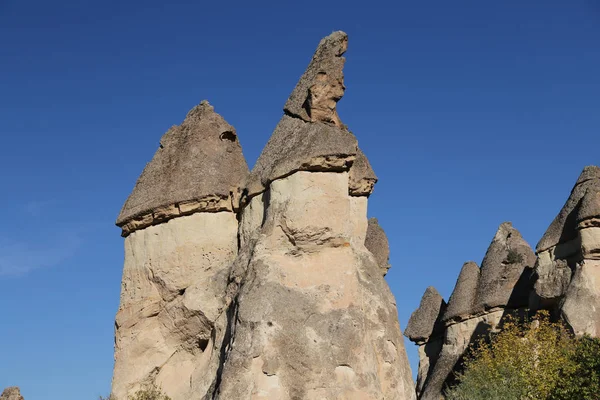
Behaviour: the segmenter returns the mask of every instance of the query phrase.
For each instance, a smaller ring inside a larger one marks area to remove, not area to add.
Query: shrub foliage
[[[542,311],[531,321],[520,323],[509,319],[504,325],[502,331],[476,343],[467,354],[464,366],[464,371],[457,376],[458,384],[446,391],[447,400],[600,400],[600,340],[588,337],[574,338],[562,324],[550,322],[548,314]]]

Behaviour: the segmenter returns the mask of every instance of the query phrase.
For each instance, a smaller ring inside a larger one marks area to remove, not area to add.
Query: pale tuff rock
[[[461,270],[454,289],[449,299],[447,308],[442,318],[444,322],[463,319],[474,314],[475,310],[474,305],[477,293],[477,289],[480,275],[480,269],[475,262],[469,261],[464,264]]]
[[[24,400],[23,396],[21,396],[20,389],[17,387],[7,387],[0,395],[0,400]]]
[[[173,131],[173,142],[166,141],[141,176],[118,221],[127,236],[121,302],[116,320],[115,368],[112,393],[120,400],[147,385],[156,385],[174,400],[203,399],[315,399],[415,400],[414,386],[397,316],[396,302],[383,276],[388,267],[389,248],[384,232],[367,221],[368,196],[377,180],[365,156],[358,149],[356,139],[339,120],[335,105],[343,94],[343,56],[347,40],[345,33],[337,32],[322,40],[312,61],[287,102],[284,115],[249,176],[234,131],[204,103]],[[201,161],[200,149],[216,150],[216,156]],[[157,189],[149,184],[158,181]]]
[[[235,214],[230,212],[208,213],[204,212],[170,220],[166,223],[136,231],[125,238],[125,257],[120,304],[116,319],[115,344],[115,362],[112,392],[118,399],[125,399],[145,385],[155,384],[174,400],[190,399],[207,392],[214,383],[219,363],[219,353],[226,323],[225,309],[226,305],[225,294],[228,280],[229,266],[237,254],[237,222]]]
[[[368,221],[368,225],[366,234],[366,238],[364,243],[366,247],[374,256],[384,276],[386,274],[390,267],[389,260],[389,256],[390,252],[388,239],[386,234],[379,224],[377,218],[370,218]]]
[[[431,336],[439,336],[443,331],[443,326],[441,323],[441,318],[446,308],[446,303],[442,297],[434,287],[430,286],[426,290],[422,298],[418,309],[413,312],[405,330],[404,335],[417,344],[422,344],[428,341]]]
[[[536,259],[535,254],[528,244],[509,221],[501,224],[488,249],[481,265],[481,275],[479,280],[475,305],[475,311],[480,312],[496,307],[506,307],[510,308],[527,307],[531,288],[531,276]]]
[[[129,197],[125,203],[117,220],[117,225],[122,227],[124,236],[135,230],[180,216],[202,211],[214,212],[227,210],[231,211],[233,207],[231,193],[236,191],[249,172],[234,128],[219,115],[206,100],[189,112],[181,125],[172,127],[161,139],[159,148],[151,161],[146,166]]]
[[[363,245],[352,240],[355,226],[347,173],[323,173],[302,171],[272,182],[263,201],[266,210],[260,232],[253,235],[254,247],[249,258],[246,254],[240,256],[243,260],[231,280],[239,283],[239,294],[234,302],[237,306],[230,330],[234,333],[227,350],[217,398],[316,399],[352,398],[361,399],[414,399],[414,390],[396,314],[395,302],[374,257]]]

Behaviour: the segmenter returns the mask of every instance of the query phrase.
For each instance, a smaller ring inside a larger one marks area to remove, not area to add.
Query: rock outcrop
[[[463,265],[453,292],[446,306],[440,294],[432,288],[427,289],[419,307],[411,317],[405,335],[419,346],[419,355],[420,359],[416,391],[420,400],[437,400],[441,398],[447,385],[453,382],[455,372],[460,370],[463,356],[469,345],[486,334],[499,328],[504,318],[508,315],[519,317],[525,315],[533,282],[531,277],[535,260],[535,254],[516,229],[509,223],[502,223],[498,229],[479,268],[475,262],[470,261]]]
[[[182,124],[172,128],[163,136],[159,149],[138,180],[117,221],[125,237],[125,255],[120,304],[115,323],[115,362],[112,393],[117,399],[123,399],[143,387],[153,385],[160,387],[175,400],[197,398],[199,393],[206,393],[214,385],[220,362],[220,348],[227,320],[225,292],[227,287],[230,265],[237,255],[238,246],[237,237],[238,224],[233,197],[249,172],[235,130],[204,101],[191,110]]]
[[[234,130],[204,102],[190,113],[182,125],[167,132],[152,162],[147,166],[116,222],[123,229],[126,250],[120,308],[117,314],[113,394],[120,400],[145,385],[157,385],[174,400],[203,399],[334,399],[411,400],[416,398],[398,319],[395,300],[384,278],[390,264],[388,239],[376,220],[367,220],[367,202],[377,179],[365,155],[359,150],[356,138],[340,120],[336,107],[344,93],[343,68],[348,36],[337,31],[321,41],[309,65],[284,107],[284,114],[250,174],[247,168]]]
[[[537,308],[549,308],[558,312],[577,334],[600,335],[600,188],[600,167],[588,166],[582,172],[565,204],[540,241],[537,246],[538,258],[535,271],[537,280],[535,285],[536,303],[532,305]]]
[[[0,400],[24,400],[23,396],[21,395],[20,390],[18,387],[7,387],[0,395]]]

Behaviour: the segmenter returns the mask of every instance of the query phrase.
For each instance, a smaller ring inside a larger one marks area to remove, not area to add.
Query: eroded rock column
[[[115,360],[112,395],[121,400],[145,386],[156,385],[174,400],[201,399],[215,387],[220,361],[220,352],[227,322],[225,296],[231,263],[238,253],[238,226],[232,194],[237,193],[241,181],[246,177],[248,170],[234,129],[219,116],[206,101],[189,112],[183,123],[170,129],[161,140],[160,147],[143,172],[122,210],[117,222],[125,237],[125,255],[120,304],[115,323]]]

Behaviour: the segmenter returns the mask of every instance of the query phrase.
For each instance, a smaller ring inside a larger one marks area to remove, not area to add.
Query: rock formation
[[[420,400],[437,400],[443,395],[446,385],[452,382],[456,371],[460,369],[462,357],[468,346],[483,335],[497,329],[505,316],[510,315],[518,317],[526,313],[530,293],[532,289],[532,271],[535,261],[535,254],[516,229],[509,223],[502,223],[498,229],[487,251],[480,268],[472,261],[464,264],[458,278],[456,285],[447,305],[437,291],[433,288],[427,288],[419,307],[411,316],[404,335],[419,346],[419,355],[420,359],[416,391]]]
[[[191,111],[183,124],[166,133],[156,154],[141,175],[117,221],[125,237],[125,262],[120,306],[117,314],[113,395],[120,400],[146,385],[157,385],[174,400],[205,399],[351,399],[411,400],[416,398],[393,296],[383,277],[389,267],[389,247],[385,234],[375,219],[367,220],[367,202],[377,179],[365,155],[359,150],[356,138],[340,120],[336,106],[344,93],[343,68],[348,36],[337,31],[321,41],[309,65],[285,105],[284,114],[252,170],[249,174],[234,130],[205,102]]]
[[[0,395],[0,400],[24,400],[23,396],[21,395],[20,390],[18,387],[7,387]]]
[[[139,178],[133,191],[125,203],[117,221],[125,237],[125,255],[120,304],[115,323],[115,362],[112,393],[116,398],[121,399],[145,386],[154,385],[163,388],[174,400],[197,398],[197,393],[206,393],[215,383],[217,370],[220,364],[220,348],[226,322],[226,302],[224,294],[228,283],[229,267],[238,252],[235,195],[248,170],[235,130],[204,101],[189,112],[183,123],[170,129],[162,138],[158,150]]]
[[[535,286],[536,302],[533,306],[537,308],[549,308],[558,312],[577,334],[600,336],[600,167],[589,166],[584,168],[567,201],[536,247],[538,258],[535,269],[537,280]]]

